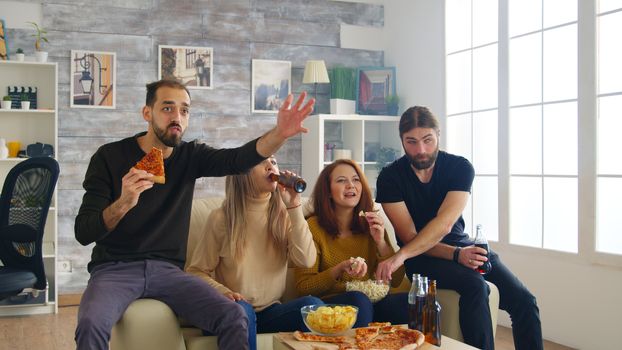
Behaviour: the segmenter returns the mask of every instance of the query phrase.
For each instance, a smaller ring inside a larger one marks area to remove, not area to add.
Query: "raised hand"
[[[281,137],[288,138],[301,132],[305,133],[308,131],[302,124],[304,120],[313,110],[315,99],[310,99],[303,107],[303,103],[308,93],[302,92],[295,104],[292,107],[293,95],[289,94],[279,110],[277,117],[277,124],[276,128]]]

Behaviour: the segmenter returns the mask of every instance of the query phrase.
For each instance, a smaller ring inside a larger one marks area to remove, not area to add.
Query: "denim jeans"
[[[250,350],[257,350],[257,344],[256,333],[292,332],[298,330],[309,331],[303,322],[300,310],[304,305],[325,304],[321,299],[311,296],[304,296],[282,304],[277,303],[270,306],[261,311],[256,312],[250,303],[243,301],[237,302],[244,310],[248,318],[248,341]],[[203,330],[203,335],[212,335],[212,334]]]
[[[465,343],[486,350],[494,349],[494,343],[488,297],[489,293],[489,288],[485,281],[489,281],[496,285],[499,291],[500,299],[499,308],[508,312],[511,317],[515,348],[519,350],[536,350],[543,349],[543,344],[540,317],[536,299],[514,274],[503,264],[496,253],[490,251],[489,260],[492,265],[492,271],[485,275],[481,275],[477,272],[452,261],[422,255],[406,260],[405,264],[407,275],[411,277],[413,273],[419,273],[436,280],[438,288],[454,290],[460,294],[459,308],[459,320]]]

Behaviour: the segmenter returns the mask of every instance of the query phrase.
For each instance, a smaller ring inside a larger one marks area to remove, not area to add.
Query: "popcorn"
[[[384,298],[388,293],[389,289],[389,285],[382,282],[369,279],[370,280],[364,281],[350,281],[346,282],[346,291],[358,291],[364,293],[372,302],[376,302]]]

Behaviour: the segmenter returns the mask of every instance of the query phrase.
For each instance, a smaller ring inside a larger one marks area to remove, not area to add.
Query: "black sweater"
[[[197,178],[208,176],[220,176],[245,172],[265,158],[256,152],[256,139],[238,148],[228,149],[215,149],[196,141],[190,142],[182,142],[164,162],[166,181],[164,185],[156,184],[141,194],[137,205],[126,214],[112,231],[106,231],[102,214],[105,209],[120,197],[122,178],[145,154],[138,145],[137,138],[145,132],[128,138],[101,146],[91,159],[83,184],[86,191],[75,222],[75,237],[83,246],[95,242],[88,270],[99,264],[112,261],[133,261],[147,259],[165,260],[183,268],[185,259],[191,209],[195,182]]]

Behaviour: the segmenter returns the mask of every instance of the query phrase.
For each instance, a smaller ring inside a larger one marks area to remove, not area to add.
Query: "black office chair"
[[[5,179],[0,198],[0,259],[2,266],[0,266],[0,300],[19,294],[25,289],[38,290],[46,290],[46,281],[42,251],[42,244],[45,224],[50,204],[59,175],[59,165],[55,159],[47,157],[38,157],[24,160],[11,169]]]

